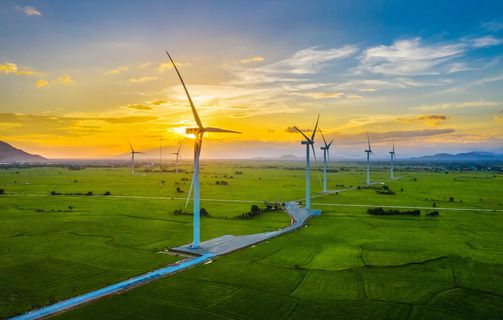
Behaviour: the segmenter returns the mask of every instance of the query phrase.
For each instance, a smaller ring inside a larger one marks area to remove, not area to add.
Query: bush
[[[401,216],[405,215],[416,216],[416,217],[420,215],[420,210],[411,210],[401,211],[397,209],[388,209],[386,210],[381,207],[376,207],[378,208],[369,208],[366,212],[370,215],[391,216]]]
[[[431,211],[425,215],[432,217],[438,217],[439,215],[439,211],[435,210]]]
[[[205,217],[209,217],[209,213],[208,212],[205,208],[201,208],[200,211],[200,216]]]
[[[93,194],[93,192],[91,191],[89,191],[85,194],[88,196],[92,196]]]
[[[452,197],[453,196],[449,197],[449,201],[451,202],[454,202],[454,198]]]
[[[177,187],[176,190],[177,193],[184,193],[184,191],[179,188],[181,187]]]
[[[106,196],[110,196],[111,194],[111,192],[109,191],[107,191],[102,195]]]
[[[5,194],[5,190],[1,188],[0,189],[0,194]]]
[[[59,193],[53,190],[53,191],[50,192],[50,194],[54,196],[55,195],[61,195],[61,193]]]

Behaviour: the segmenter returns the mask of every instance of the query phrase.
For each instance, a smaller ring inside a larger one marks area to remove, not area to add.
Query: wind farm
[[[6,45],[0,56],[0,313],[1,319],[443,319],[500,319],[503,315],[503,264],[501,230],[503,223],[503,158],[501,122],[502,95],[500,85],[502,38],[501,5],[469,2],[431,2],[349,3],[321,1],[312,4],[262,0],[252,3],[183,3],[156,1],[140,4],[129,2],[27,3],[10,2],[0,3],[0,25],[10,31],[0,36]],[[26,54],[28,45],[36,49],[37,55]]]

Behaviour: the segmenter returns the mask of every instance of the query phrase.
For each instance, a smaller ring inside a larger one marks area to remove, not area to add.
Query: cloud
[[[368,131],[368,134],[372,143],[379,143],[384,142],[388,143],[394,140],[404,140],[413,139],[420,141],[424,138],[451,134],[457,131],[453,129],[449,128],[447,129],[433,129],[411,130],[398,130],[379,132]],[[365,144],[367,140],[367,131],[354,134],[343,134],[336,132],[325,135],[326,139],[330,139],[334,138],[338,145],[351,146],[360,143]]]
[[[35,82],[35,86],[38,88],[42,88],[47,86],[49,83],[48,81],[43,79],[40,79]]]
[[[488,30],[486,31],[496,32],[503,29],[503,22],[499,21],[489,21],[491,22],[486,22],[481,25],[483,29]]]
[[[313,74],[319,72],[324,65],[328,62],[347,58],[356,54],[357,48],[351,45],[347,45],[340,48],[320,49],[318,51],[317,47],[312,47],[300,50],[290,57],[285,59],[266,66],[256,69],[268,73],[280,73],[303,74]]]
[[[134,78],[129,79],[129,82],[134,83],[141,83],[151,81],[158,79],[157,77],[147,76],[144,77]]]
[[[41,16],[42,14],[39,10],[31,6],[19,7],[21,6],[16,6],[15,9],[22,12],[28,16]]]
[[[285,130],[285,132],[292,133],[298,133],[298,131],[294,128],[296,127],[290,126],[292,127],[287,127]],[[305,133],[307,132],[311,132],[314,130],[310,129],[300,129],[301,131]]]
[[[103,73],[105,75],[115,75],[123,72],[128,70],[129,68],[126,66],[119,66],[117,67],[109,70]]]
[[[146,62],[144,63],[143,63],[139,65],[138,64],[138,68],[141,68],[142,69],[147,67],[152,64],[150,63],[152,62]]]
[[[166,62],[163,62],[159,64],[158,71],[163,72],[171,69],[173,66],[170,60]],[[190,63],[175,62],[176,65],[179,69],[179,67],[183,67],[190,66]]]
[[[397,122],[408,123],[419,121],[423,122],[428,125],[432,126],[436,126],[442,121],[443,121],[447,120],[447,116],[446,116],[442,114],[436,114],[432,115],[420,115],[413,117],[401,117],[396,119]]]
[[[382,45],[376,47],[372,47],[364,51],[360,58],[360,64],[357,70],[390,75],[415,75],[436,74],[439,72],[433,68],[449,60],[459,56],[465,51],[466,46],[464,43],[450,44],[437,44],[423,45],[420,38],[399,40],[388,46]]]
[[[127,108],[131,109],[140,110],[144,110],[146,111],[153,110],[153,108],[149,106],[137,104],[133,105],[128,105]]]
[[[21,75],[25,75],[32,76],[41,75],[41,73],[39,72],[34,71],[27,68],[19,69],[16,63],[5,63],[4,64],[0,64],[0,73],[10,74]]]
[[[158,106],[159,105],[164,104],[168,101],[164,100],[157,100],[149,102],[149,104]]]
[[[436,110],[446,110],[455,109],[470,108],[489,107],[503,104],[501,102],[481,100],[477,101],[473,101],[453,103],[445,103],[429,105],[421,105],[423,106],[408,108],[411,110],[423,111],[424,112]]]
[[[70,85],[75,83],[75,82],[69,75],[65,74],[56,79],[56,80],[59,84],[66,85]]]
[[[476,48],[480,48],[492,46],[499,45],[503,43],[503,40],[501,39],[496,38],[492,36],[483,36],[485,37],[477,38],[472,40],[472,46]]]
[[[243,64],[255,63],[259,62],[263,62],[265,59],[263,57],[259,56],[254,56],[256,57],[253,57],[241,60],[240,62]]]
[[[92,118],[89,120],[98,120],[105,121],[112,124],[128,124],[144,122],[149,122],[153,120],[155,120],[159,117],[149,116],[130,116],[128,117],[109,117],[92,119]]]

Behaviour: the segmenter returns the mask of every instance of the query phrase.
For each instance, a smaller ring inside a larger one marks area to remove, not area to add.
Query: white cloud
[[[129,68],[126,66],[119,66],[117,67],[112,69],[105,72],[104,71],[104,75],[115,75],[123,72],[128,70]]]
[[[360,63],[359,70],[390,75],[413,75],[436,74],[439,72],[434,67],[460,55],[465,51],[466,46],[464,43],[450,44],[437,44],[423,45],[420,38],[407,39],[396,41],[391,46],[382,45],[370,48],[365,51],[360,58]]]
[[[75,82],[69,75],[65,74],[56,79],[57,82],[64,85],[70,85],[75,83]]]
[[[19,7],[21,6],[15,6],[16,10],[20,11],[29,16],[41,16],[42,14],[39,10],[31,6]]]
[[[259,62],[263,62],[265,59],[263,57],[259,56],[254,56],[256,57],[253,57],[241,60],[240,62],[243,64],[255,63]]]
[[[496,32],[503,29],[503,22],[499,21],[492,21],[488,22],[482,23],[482,28],[489,31],[494,32]]]
[[[306,48],[298,51],[292,56],[288,58],[257,69],[269,73],[281,73],[304,74],[313,74],[319,72],[325,64],[331,61],[344,59],[354,55],[357,51],[356,47],[349,45],[343,46],[345,47],[319,50],[315,47]]]
[[[489,107],[501,105],[503,103],[494,101],[478,100],[480,101],[473,101],[453,103],[445,103],[429,105],[421,105],[423,106],[408,108],[411,110],[415,110],[425,112],[425,111],[444,110],[454,109],[471,108]]]
[[[501,39],[496,38],[492,36],[483,36],[485,37],[477,38],[472,40],[472,46],[476,48],[480,48],[492,46],[499,45],[503,43],[503,40]]]
[[[136,83],[141,83],[151,81],[158,79],[157,77],[146,76],[146,77],[133,78],[129,79],[129,82]]]

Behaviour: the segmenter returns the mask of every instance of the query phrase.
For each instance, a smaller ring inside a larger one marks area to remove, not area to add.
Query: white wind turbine
[[[194,163],[192,183],[194,191],[193,214],[193,239],[192,248],[197,249],[200,247],[200,195],[199,172],[199,162],[202,145],[203,135],[207,132],[234,133],[241,133],[234,131],[218,128],[208,127],[204,127],[200,119],[184,81],[174,61],[166,50],[166,52],[180,80],[185,92],[191,108],[195,122],[196,122],[197,126],[196,128],[186,128],[186,134],[194,134]]]
[[[316,156],[314,146],[314,139],[317,129],[320,115],[318,114],[317,122],[310,138],[303,132],[295,126],[294,127],[297,131],[303,135],[306,140],[302,141],[301,144],[306,145],[306,204],[305,208],[309,210],[310,210],[310,170],[311,172],[310,165],[310,148],[312,149],[315,160],[316,162]]]
[[[365,150],[367,159],[367,179],[366,183],[369,184],[371,183],[370,172],[370,155],[374,155],[374,154],[371,148],[370,141],[368,133],[367,132],[368,148],[369,149]]]
[[[390,178],[393,179],[394,179],[394,164],[396,157],[395,151],[395,147],[394,138],[393,141],[393,146],[392,151],[389,152],[390,156]]]
[[[323,146],[319,149],[323,150],[324,167],[323,170],[324,175],[323,184],[323,192],[327,192],[327,159],[329,162],[329,151],[330,147],[333,142],[333,138],[327,145],[327,141],[326,141],[322,132],[320,128],[320,132],[322,136],[324,142],[324,146]]]
[[[176,173],[179,173],[179,160],[182,160],[180,155],[180,151],[182,144],[181,142],[177,151],[178,152],[174,152],[170,154],[176,155]]]
[[[128,142],[131,149],[131,174],[134,175],[135,173],[135,154],[143,154],[143,152],[141,152],[135,151],[133,147],[129,141]]]

